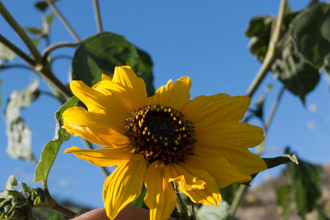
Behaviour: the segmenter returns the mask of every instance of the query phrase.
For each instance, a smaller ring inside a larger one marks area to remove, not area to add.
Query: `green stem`
[[[74,212],[58,204],[53,198],[50,194],[48,190],[47,185],[44,185],[44,191],[46,195],[46,203],[45,208],[47,208],[55,210],[61,213],[70,218],[74,218],[77,214]]]
[[[182,198],[179,191],[177,190],[176,189],[177,201],[176,207],[179,213],[181,220],[190,220],[188,213],[187,207]]]
[[[256,76],[253,80],[248,89],[246,93],[248,97],[252,97],[254,93],[264,79],[277,55],[276,47],[280,37],[281,27],[283,22],[285,10],[285,5],[286,7],[287,2],[286,0],[282,0],[280,6],[280,7],[273,34],[272,35],[269,43],[267,52],[261,67],[260,68]]]
[[[63,96],[66,99],[68,99],[73,96],[72,95],[71,91],[61,82],[58,79],[51,71],[48,65],[46,66],[36,66],[35,69],[56,92],[58,92],[59,95],[58,96],[55,92],[55,96],[61,100],[63,99],[59,96]]]
[[[18,68],[28,70],[32,71],[31,70],[31,68],[29,66],[21,64],[12,64],[8,65],[0,65],[0,70],[4,70],[14,68]]]
[[[33,43],[26,33],[24,29],[19,25],[9,12],[2,3],[2,1],[0,1],[0,12],[5,19],[8,23],[15,31],[20,37],[29,49],[34,57],[37,61],[37,62],[41,61],[41,55],[38,50]]]
[[[265,133],[267,133],[271,123],[273,120],[275,113],[278,108],[278,106],[286,88],[285,87],[284,85],[283,85],[274,103],[270,113],[267,120],[265,124]]]
[[[80,40],[79,36],[77,34],[65,18],[55,5],[53,3],[51,0],[45,0],[45,1],[52,9],[55,13],[60,19],[69,32],[78,43]]]
[[[34,71],[38,72],[53,89],[58,92],[67,99],[71,97],[72,93],[56,78],[54,74],[50,71],[48,63],[42,63],[42,58],[39,52],[35,47],[30,39],[25,32],[14,19],[9,13],[3,5],[0,0],[0,11],[6,19],[7,21],[13,28],[25,43],[35,57],[36,61],[32,59],[26,54],[8,40],[0,34],[0,41],[19,56],[27,63],[29,64]]]
[[[285,9],[287,2],[286,0],[282,0],[280,6],[274,30],[269,43],[267,52],[264,60],[258,72],[249,87],[246,93],[248,97],[252,97],[266,75],[270,68],[277,55],[276,47],[280,37],[281,26],[282,26],[285,10]],[[236,193],[232,204],[230,208],[230,215],[234,216],[243,199],[244,196],[249,186],[245,185],[240,185]]]
[[[102,22],[101,20],[100,11],[99,4],[98,0],[95,0],[93,1],[94,3],[95,14],[97,26],[98,30],[100,33],[103,32]]]
[[[188,215],[190,220],[196,220],[196,216],[194,203],[190,200],[191,199],[187,197],[186,201],[189,209]]]
[[[239,206],[240,205],[243,198],[248,188],[248,186],[246,185],[241,184],[235,194],[235,196],[231,205],[230,210],[230,215],[233,216],[234,216]]]
[[[60,43],[59,43],[51,45],[44,50],[42,57],[44,62],[43,63],[45,62],[51,52],[59,48],[66,47],[71,47],[75,48],[79,45],[78,43],[62,42]]]
[[[17,47],[2,35],[0,33],[0,42],[2,43],[15,53],[17,55],[25,61],[28,65],[32,66],[32,67],[36,65],[36,61],[34,60],[24,52]],[[1,1],[0,3],[1,5]]]
[[[266,135],[268,132],[268,130],[272,121],[273,121],[274,116],[278,108],[278,106],[285,90],[285,86],[283,85],[272,107],[271,111],[265,124],[264,123],[264,128]],[[264,152],[265,148],[265,140],[263,143],[259,145],[256,151],[256,154],[260,155]]]

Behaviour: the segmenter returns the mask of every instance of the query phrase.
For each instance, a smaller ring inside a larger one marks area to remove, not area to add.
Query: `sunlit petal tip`
[[[145,158],[141,155],[134,155],[130,160],[125,163],[120,164],[110,176],[108,176],[104,183],[103,188],[103,197],[105,208],[107,215],[110,219],[114,219],[119,213],[122,209],[130,203],[135,200],[140,196],[145,174],[146,173]]]
[[[64,151],[64,153],[72,153],[76,150],[79,149],[80,151],[80,148],[74,146],[70,148],[69,148]]]
[[[85,87],[87,86],[83,81],[79,80],[74,80],[70,82],[70,89],[72,90],[78,88]]]
[[[218,206],[220,203],[222,199],[221,194],[219,193],[213,193],[213,194],[209,196],[205,199],[200,201],[201,204],[206,205],[213,205],[217,207],[218,207]]]
[[[112,78],[109,76],[103,73],[102,72],[101,78],[102,76],[102,80],[107,80],[112,81]]]
[[[176,81],[178,82],[182,82],[183,83],[190,88],[192,86],[192,82],[190,78],[191,77],[185,76],[183,77],[182,77]]]

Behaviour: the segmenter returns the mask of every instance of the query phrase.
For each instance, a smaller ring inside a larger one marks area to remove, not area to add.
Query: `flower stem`
[[[58,204],[53,198],[50,194],[48,190],[47,185],[44,185],[44,189],[46,196],[46,201],[45,208],[47,208],[55,210],[59,212],[68,217],[73,218],[77,215],[76,213]]]
[[[261,67],[250,85],[246,93],[248,97],[252,97],[254,93],[261,83],[263,79],[264,79],[277,55],[277,44],[279,40],[280,36],[281,28],[283,22],[287,0],[282,0],[280,6],[280,7],[273,34],[272,34],[268,47],[268,49]]]
[[[56,49],[64,47],[71,47],[75,48],[79,45],[78,43],[62,42],[61,43],[53,44],[47,47],[44,51],[42,56],[43,60],[47,59],[47,58],[51,52],[55,50]]]
[[[239,206],[240,205],[245,193],[246,193],[246,192],[248,188],[248,186],[246,185],[241,184],[235,194],[235,196],[232,203],[230,208],[230,212],[229,212],[231,216],[234,216]]]
[[[17,47],[2,35],[0,33],[0,42],[2,43],[15,53],[17,55],[24,60],[27,64],[31,66],[35,66],[36,65],[36,61],[29,56],[24,52]],[[0,3],[1,5],[1,1]]]
[[[177,202],[176,207],[180,216],[180,219],[183,220],[190,220],[188,213],[187,207],[183,199],[178,190],[176,190],[177,200]]]
[[[2,2],[1,0],[0,3],[0,12],[5,19],[8,23],[15,31],[20,37],[29,49],[34,57],[37,61],[41,61],[41,56],[38,50],[33,43],[26,33],[24,29],[20,26],[5,7]]]
[[[278,108],[279,103],[282,98],[283,94],[285,90],[286,89],[284,85],[283,85],[273,105],[270,113],[266,122],[265,124],[264,122],[264,128],[266,135],[268,132],[268,130],[273,119],[276,111]],[[261,155],[265,150],[265,140],[263,143],[259,145],[256,151],[256,154]]]
[[[76,41],[79,42],[80,40],[79,36],[77,34],[65,18],[55,5],[53,3],[51,0],[45,0],[46,3],[52,8],[55,13],[60,19],[69,32]]]
[[[280,36],[281,27],[283,22],[287,0],[282,0],[280,6],[274,30],[269,43],[267,52],[264,60],[258,72],[253,80],[250,85],[246,93],[248,97],[252,97],[262,81],[265,77],[269,70],[278,53],[277,53],[276,49]],[[234,199],[230,208],[230,215],[234,216],[249,186],[241,184],[235,194]],[[275,109],[268,119],[271,121],[267,120],[266,125],[268,124],[268,128],[273,117],[275,112]],[[281,99],[282,93],[283,95],[282,89],[279,96]],[[275,103],[276,109],[278,105]]]
[[[278,108],[278,106],[280,102],[280,100],[281,100],[285,90],[286,90],[285,86],[283,85],[273,105],[271,111],[265,124],[265,133],[267,133],[271,123],[274,117],[275,113]]]
[[[93,1],[94,3],[95,14],[97,26],[98,30],[100,33],[103,32],[102,22],[101,20],[100,11],[99,4],[98,0],[95,0]]]
[[[32,69],[28,66],[23,64],[12,64],[8,65],[0,65],[0,70],[2,70],[14,68],[18,68],[28,70],[32,71],[30,70]]]

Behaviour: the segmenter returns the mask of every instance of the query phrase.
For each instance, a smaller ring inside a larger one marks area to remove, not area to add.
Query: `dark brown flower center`
[[[187,155],[193,155],[193,145],[196,141],[194,138],[194,127],[192,122],[185,120],[182,113],[168,106],[162,106],[158,104],[145,106],[131,113],[130,117],[126,119],[126,126],[127,132],[126,134],[129,138],[131,143],[135,148],[135,152],[138,153],[144,154],[145,159],[151,162],[159,160],[167,164],[172,162],[183,161]]]

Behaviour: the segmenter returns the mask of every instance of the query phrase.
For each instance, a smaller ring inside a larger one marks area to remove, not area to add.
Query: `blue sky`
[[[248,40],[243,34],[251,17],[262,15],[276,15],[280,1],[273,0],[205,1],[144,0],[136,1],[130,0],[110,1],[100,0],[101,14],[105,30],[126,36],[128,40],[151,55],[154,63],[155,88],[164,84],[171,78],[175,80],[185,75],[192,79],[191,97],[221,93],[227,93],[231,95],[244,95],[249,85],[261,64],[248,52]],[[330,113],[329,76],[323,73],[319,84],[315,90],[306,97],[306,106],[304,107],[298,98],[286,91],[281,102],[268,134],[266,145],[270,152],[264,156],[280,156],[284,147],[288,145],[304,159],[317,163],[330,163],[329,132]],[[78,137],[64,143],[49,176],[50,191],[56,197],[62,199],[72,199],[82,204],[97,207],[102,207],[102,186],[105,178],[98,168],[69,154],[63,154],[64,150],[73,145],[84,147]],[[20,112],[33,132],[33,151],[38,159],[45,143],[53,138],[55,126],[54,112],[61,106],[57,101],[47,96],[42,96],[29,107]],[[58,6],[82,39],[86,38],[97,33],[94,17],[92,1],[58,1]],[[10,174],[14,174],[19,181],[23,181],[32,186],[39,186],[33,182],[34,163],[11,159],[6,153],[7,139],[5,133],[5,123],[2,117],[0,125],[0,166],[3,167],[0,177],[0,186],[4,187],[6,181]],[[19,69],[1,71],[2,85],[0,89],[3,101],[0,112],[3,112],[9,94],[14,90],[22,90],[37,77],[34,73]],[[41,24],[41,15],[33,7],[33,1],[5,0],[3,2],[22,26],[35,26]],[[274,86],[266,102],[266,115],[268,115],[273,102],[282,85],[270,73],[255,95],[253,101],[260,97],[264,92],[267,84],[274,82]],[[66,41],[74,42],[60,21],[55,18],[51,36],[51,43]],[[65,59],[56,61],[54,71],[63,82],[67,82],[71,62]],[[25,50],[26,48],[4,20],[0,16],[0,33]],[[308,4],[308,0],[290,0],[292,10],[298,10]],[[272,169],[259,175],[257,182],[261,182],[264,177],[276,175],[280,169]],[[74,50],[70,48],[57,50],[53,55],[60,54],[73,55]],[[41,81],[41,89],[47,91],[48,87]],[[18,58],[12,63],[22,63]],[[44,50],[44,43],[40,48]],[[258,120],[252,123],[259,124]]]

